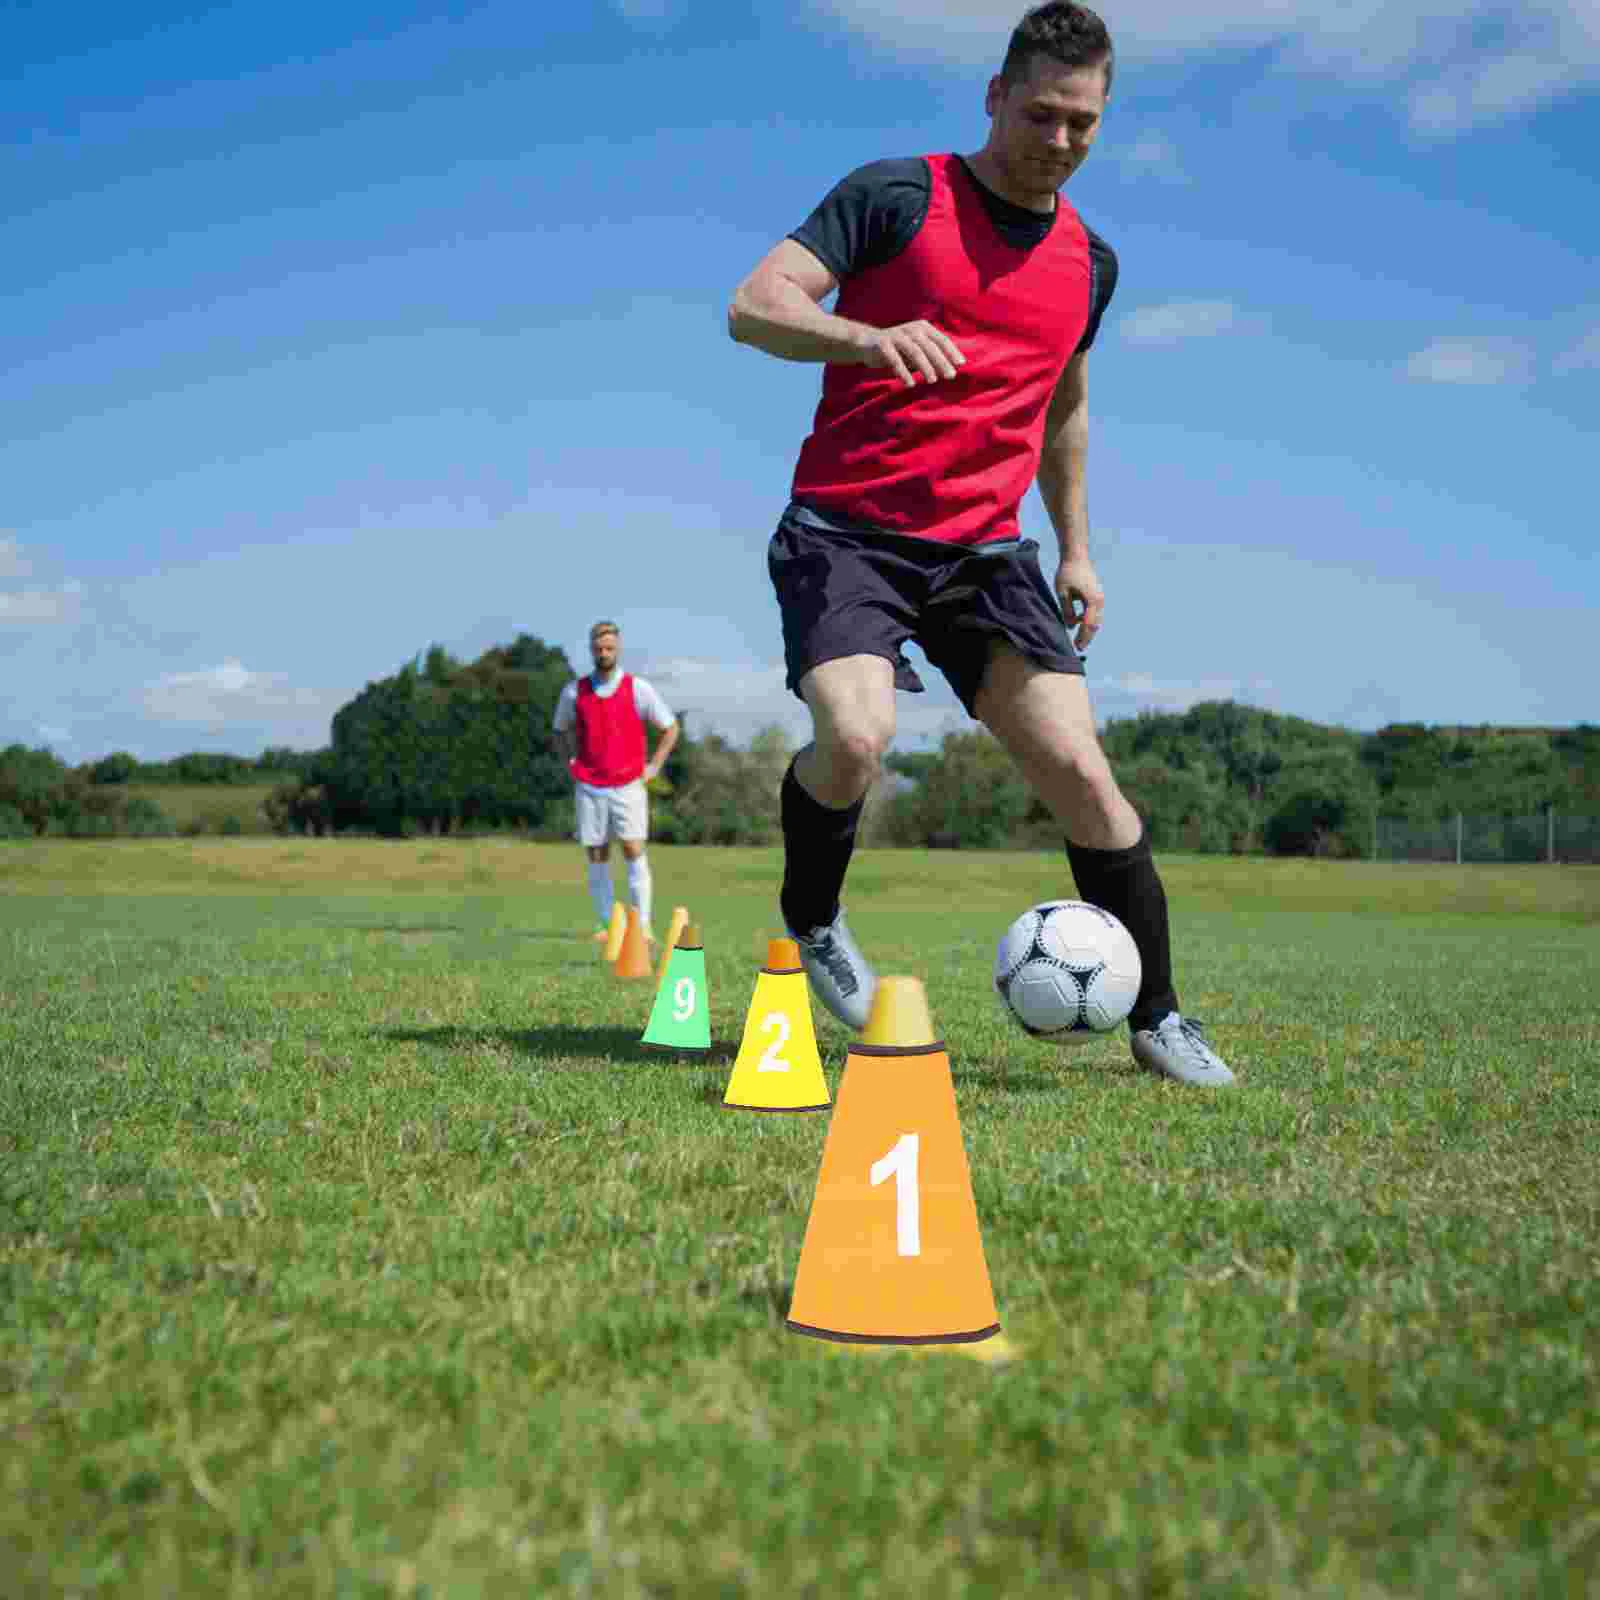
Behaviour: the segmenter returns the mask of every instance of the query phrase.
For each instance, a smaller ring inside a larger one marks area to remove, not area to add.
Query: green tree
[[[1143,820],[1153,849],[1221,853],[1249,849],[1254,827],[1254,808],[1244,794],[1228,785],[1219,767],[1194,759],[1177,766],[1147,755],[1130,763],[1114,765],[1120,788]]]
[[[771,845],[781,838],[779,795],[783,775],[794,750],[782,728],[772,725],[759,730],[746,749],[739,749],[715,733],[694,741],[689,759],[684,764],[681,786],[673,786],[668,802],[657,810],[651,831],[663,843]]]
[[[1311,752],[1281,768],[1266,795],[1267,815],[1262,829],[1266,846],[1273,854],[1350,857],[1368,854],[1378,801],[1377,784],[1354,751]]]
[[[1006,847],[1018,843],[1017,834],[1030,810],[1030,791],[1006,750],[984,730],[950,732],[943,737],[936,760],[924,766],[915,787],[891,801],[897,837],[908,843],[973,849]]]
[[[564,654],[525,634],[511,646],[491,649],[470,665],[459,664],[437,645],[389,678],[372,683],[334,715],[330,750],[312,775],[326,790],[330,807],[339,827],[368,827],[392,836],[418,829],[445,832],[461,825],[536,825],[570,782],[554,747],[551,720],[561,685],[573,676]]]
[[[129,752],[121,751],[109,755],[92,764],[88,770],[91,781],[98,784],[123,784],[132,780],[138,769],[138,762]]]
[[[0,750],[0,803],[16,811],[37,835],[50,830],[53,817],[59,810],[63,800],[68,769],[47,748],[30,749],[18,743]]]

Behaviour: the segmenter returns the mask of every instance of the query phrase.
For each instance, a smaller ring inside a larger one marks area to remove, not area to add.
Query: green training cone
[[[709,1005],[706,982],[704,952],[698,927],[687,923],[672,950],[641,1043],[682,1051],[707,1051],[710,1045]]]

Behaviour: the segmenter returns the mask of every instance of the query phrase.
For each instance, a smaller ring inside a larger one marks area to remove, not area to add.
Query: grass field
[[[719,1106],[774,910],[776,853],[653,849],[659,922],[681,901],[704,926],[715,1050],[689,1066],[639,1049],[649,991],[611,978],[589,943],[577,848],[507,843],[214,839],[0,845],[0,1594],[180,1596],[1590,1596],[1600,1582],[1600,871],[1167,860],[1181,994],[1241,1075],[1232,1091],[1190,1092],[1134,1072],[1122,1037],[1073,1052],[1029,1041],[1006,1024],[987,986],[993,940],[1022,906],[1071,886],[1049,856],[866,852],[851,874],[850,920],[882,971],[920,975],[949,1051],[990,1276],[1014,1363],[991,1367],[953,1353],[863,1351],[793,1336],[782,1327],[829,1118],[733,1114]],[[836,1090],[845,1036],[818,1015],[828,1081]]]
[[[261,806],[276,785],[268,783],[259,785],[197,784],[193,785],[163,784],[127,785],[125,792],[129,798],[142,797],[157,805],[181,832],[187,829],[210,834],[221,834],[225,825],[237,823],[239,831],[246,834],[267,834],[270,830]]]

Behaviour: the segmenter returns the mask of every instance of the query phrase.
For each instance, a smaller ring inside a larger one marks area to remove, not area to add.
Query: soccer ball
[[[1015,920],[997,944],[993,984],[1004,1006],[1027,1033],[1065,1043],[1083,1042],[1111,1030],[1129,1014],[1141,984],[1142,966],[1137,948],[1125,925],[1104,909],[1081,901],[1059,900],[1034,905]]]

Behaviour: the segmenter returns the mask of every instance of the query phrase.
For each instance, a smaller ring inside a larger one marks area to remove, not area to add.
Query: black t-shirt
[[[891,259],[907,247],[923,223],[931,195],[931,177],[925,159],[883,159],[858,168],[838,183],[790,237],[807,247],[840,281]],[[1012,203],[981,184],[963,159],[961,163],[1001,236],[1015,248],[1030,249],[1048,236],[1060,212],[1041,213]],[[1075,353],[1089,350],[1116,287],[1117,258],[1109,245],[1085,225],[1090,249],[1092,281],[1089,319]]]

